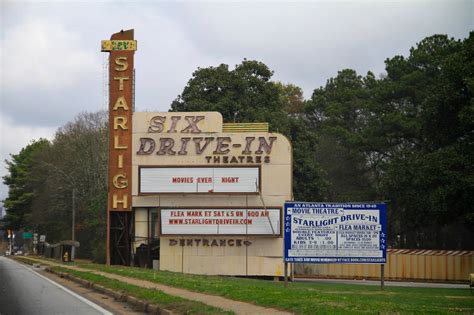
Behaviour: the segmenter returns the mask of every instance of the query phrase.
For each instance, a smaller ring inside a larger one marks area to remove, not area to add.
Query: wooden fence
[[[469,278],[469,274],[474,272],[474,251],[452,251],[430,250],[413,250],[389,249],[387,252],[387,263],[385,266],[385,279],[398,280],[438,281],[467,282]],[[379,279],[381,267],[379,264],[294,264],[295,277],[302,277],[335,278],[356,279]]]

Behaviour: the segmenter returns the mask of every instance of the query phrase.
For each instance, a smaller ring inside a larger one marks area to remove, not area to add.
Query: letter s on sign
[[[166,120],[166,117],[164,116],[155,116],[151,118],[149,125],[148,132],[151,133],[160,133],[162,132],[164,128],[164,124]]]
[[[129,68],[128,67],[127,57],[122,56],[115,58],[115,64],[118,65],[115,69],[117,71],[125,71]]]

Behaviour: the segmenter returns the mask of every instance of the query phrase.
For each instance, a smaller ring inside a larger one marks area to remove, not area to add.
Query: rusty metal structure
[[[131,265],[131,249],[133,230],[133,218],[131,212],[111,212],[110,215],[110,264],[115,265]]]

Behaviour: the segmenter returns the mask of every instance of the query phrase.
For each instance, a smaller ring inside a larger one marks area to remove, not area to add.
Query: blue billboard
[[[374,263],[381,264],[386,263],[386,204],[382,203],[322,203],[300,202],[286,202],[284,212],[284,262],[303,263]]]

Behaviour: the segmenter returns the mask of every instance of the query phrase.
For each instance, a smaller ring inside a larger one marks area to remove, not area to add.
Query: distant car
[[[19,251],[16,251],[14,255],[23,255],[23,252],[21,250],[17,250]]]

